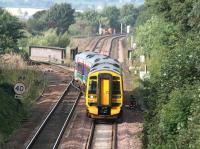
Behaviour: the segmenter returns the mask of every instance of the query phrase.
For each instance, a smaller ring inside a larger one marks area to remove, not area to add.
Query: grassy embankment
[[[6,142],[13,131],[21,126],[23,122],[23,120],[27,118],[32,104],[35,100],[41,93],[43,87],[44,87],[46,80],[43,73],[41,71],[34,69],[30,69],[19,55],[14,54],[8,55],[9,54],[5,55],[0,55],[0,144],[2,144]],[[18,82],[22,82],[25,84],[26,90],[24,94],[23,93],[24,99],[22,100],[17,100],[14,98],[15,94],[13,89],[14,85]]]

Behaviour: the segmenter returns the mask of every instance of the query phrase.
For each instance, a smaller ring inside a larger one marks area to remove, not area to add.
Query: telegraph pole
[[[121,35],[123,32],[123,24],[121,22]]]

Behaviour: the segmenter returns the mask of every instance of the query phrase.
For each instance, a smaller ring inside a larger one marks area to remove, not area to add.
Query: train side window
[[[91,94],[96,94],[97,86],[97,82],[95,81],[91,81],[89,82],[89,86],[88,93]]]
[[[88,75],[90,70],[90,69],[89,65],[87,68],[86,66],[86,75]]]
[[[118,81],[113,81],[112,86],[112,94],[120,94],[120,82]]]
[[[86,75],[87,75],[87,67],[88,66],[84,65],[83,70],[83,74]]]
[[[78,72],[82,74],[82,64],[80,63],[78,63]]]
[[[78,70],[78,63],[75,63],[75,70]]]

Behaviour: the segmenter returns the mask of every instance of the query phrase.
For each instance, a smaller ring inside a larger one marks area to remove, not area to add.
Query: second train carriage
[[[122,111],[123,101],[123,94],[122,71],[119,62],[116,60],[112,59],[108,56],[103,55],[93,52],[83,52],[77,55],[76,56],[76,64],[74,76],[75,80],[79,80],[84,85],[87,81],[86,96],[86,100],[87,114],[89,117],[96,118],[116,118],[120,116]]]
[[[81,82],[81,83],[86,82],[86,78],[85,76],[87,70],[88,72],[86,65],[85,67],[86,58],[87,60],[89,55],[94,55],[97,53],[91,52],[87,51],[89,52],[84,52],[80,53],[75,56],[75,68],[74,75],[74,79]]]
[[[108,56],[98,54],[98,53],[87,51],[88,52],[83,52],[77,55],[76,55],[75,59],[75,63],[76,63],[74,76],[75,80],[77,80],[84,84],[86,84],[88,73],[89,73],[91,68],[94,64],[102,59],[103,58]]]

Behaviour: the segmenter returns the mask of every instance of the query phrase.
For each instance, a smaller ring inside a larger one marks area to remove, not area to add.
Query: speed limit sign
[[[24,93],[25,91],[25,85],[22,83],[16,83],[14,87],[14,89],[15,93],[20,95]]]

